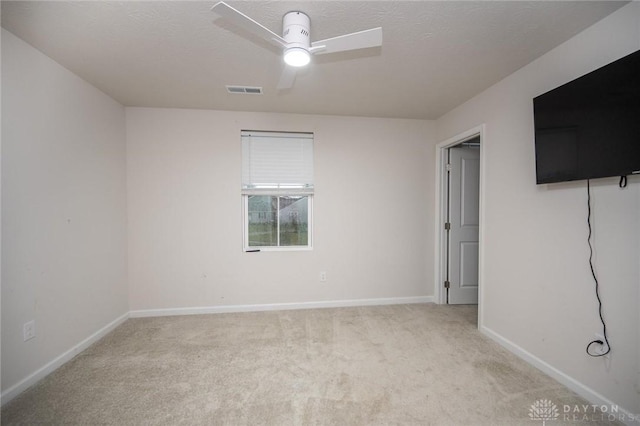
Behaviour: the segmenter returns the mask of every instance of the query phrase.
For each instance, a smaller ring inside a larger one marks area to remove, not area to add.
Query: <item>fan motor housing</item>
[[[285,14],[283,18],[283,33],[282,37],[286,40],[290,47],[299,47],[308,50],[310,46],[310,20],[309,16],[302,12],[298,11],[292,11]]]

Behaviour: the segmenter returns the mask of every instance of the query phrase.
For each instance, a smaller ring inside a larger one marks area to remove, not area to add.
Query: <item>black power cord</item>
[[[608,341],[606,326],[602,312],[602,302],[599,293],[599,283],[594,268],[592,258],[593,260],[593,248],[591,242],[592,231],[591,220],[591,205],[590,182],[587,178],[587,201],[588,213],[587,217],[588,231],[588,238],[587,240],[589,248],[589,264],[592,276],[595,283],[595,293],[598,303],[598,312],[603,328],[604,343],[602,340],[592,340],[586,347],[586,353],[593,357],[601,357],[606,355],[612,351]],[[590,347],[595,344],[603,345],[606,344],[606,351],[599,354],[590,353]]]
[[[627,177],[628,176],[624,175],[620,177],[619,186],[621,188],[626,188],[627,186]]]

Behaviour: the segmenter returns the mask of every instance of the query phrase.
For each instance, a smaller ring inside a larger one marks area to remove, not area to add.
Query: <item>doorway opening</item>
[[[484,126],[479,126],[437,145],[438,161],[436,167],[437,173],[436,180],[437,184],[436,191],[438,204],[436,218],[437,233],[436,260],[437,267],[435,293],[435,300],[442,304],[478,304],[479,324],[481,316],[482,286],[482,193],[482,180]]]

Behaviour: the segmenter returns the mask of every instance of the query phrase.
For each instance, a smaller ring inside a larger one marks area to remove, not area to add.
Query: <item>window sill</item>
[[[312,251],[314,247],[310,246],[296,246],[294,247],[250,247],[242,249],[246,253],[272,252],[283,252],[306,251]]]

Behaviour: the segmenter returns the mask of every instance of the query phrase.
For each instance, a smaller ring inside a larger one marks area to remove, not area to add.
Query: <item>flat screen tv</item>
[[[534,98],[536,175],[537,183],[541,184],[616,176],[624,176],[640,173],[640,50]]]

